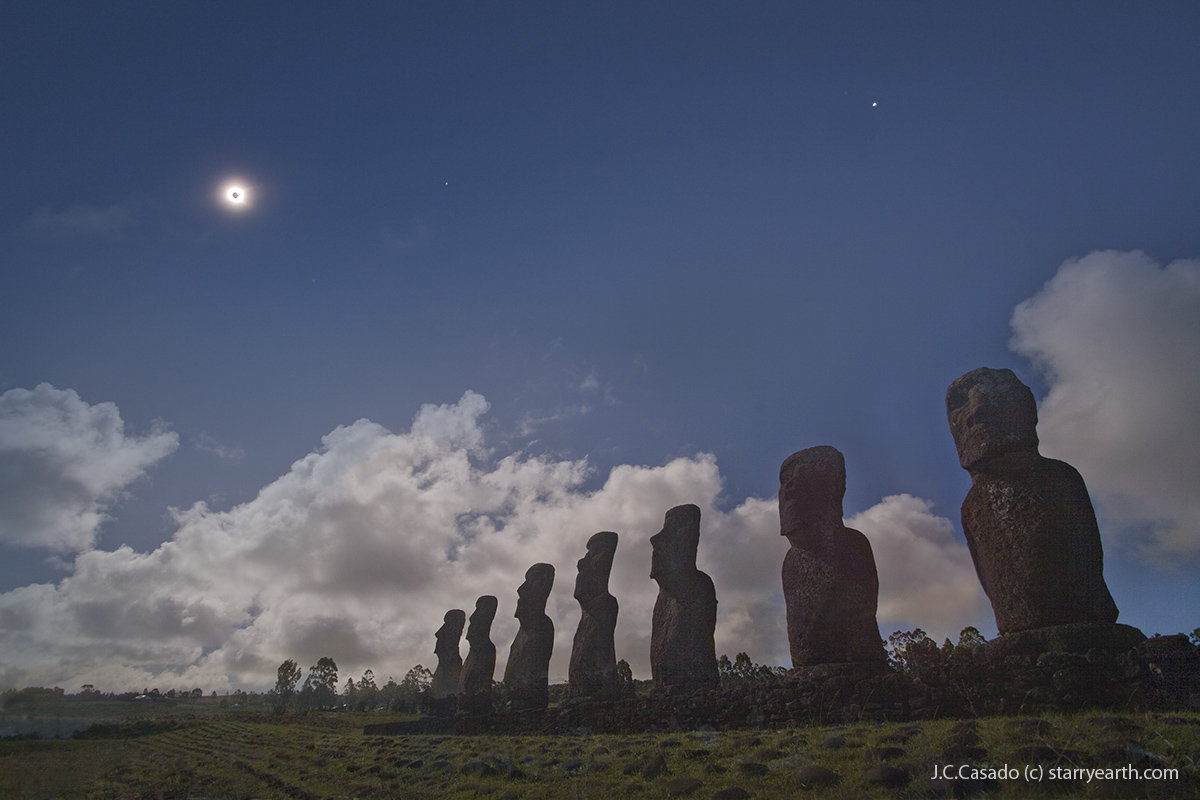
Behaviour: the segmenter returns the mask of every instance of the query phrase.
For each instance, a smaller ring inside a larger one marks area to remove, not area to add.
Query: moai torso
[[[781,532],[791,544],[783,563],[782,582],[787,611],[789,644],[794,667],[857,662],[883,662],[887,659],[877,625],[878,577],[871,547],[863,533],[845,526],[842,520],[842,501],[845,490],[845,469],[843,455],[833,447],[821,446],[796,452],[781,466],[779,501]]]
[[[695,566],[698,545],[700,512],[694,504],[675,507],[667,512],[663,530],[651,538],[653,553],[651,577],[659,583],[660,590],[654,608],[651,641],[651,666],[654,685],[663,688],[695,688],[718,685],[719,680],[715,653],[716,595],[712,580]]]
[[[489,713],[492,708],[492,685],[494,678],[496,658],[496,649],[490,638],[490,630],[498,605],[498,600],[494,596],[486,595],[478,598],[475,611],[471,616],[466,636],[470,648],[461,672],[459,710],[469,714]]]
[[[574,638],[569,669],[569,696],[603,698],[617,696],[616,662],[614,637],[618,611],[618,601],[608,592],[608,580],[619,536],[613,532],[601,532],[592,536],[587,543],[587,552],[577,565],[578,572],[574,595],[581,607],[581,618]]]
[[[545,708],[548,704],[548,670],[553,648],[554,636],[553,622],[545,613],[545,606],[554,581],[554,567],[548,564],[536,564],[527,571],[525,581],[519,589],[516,616],[521,625],[514,639],[505,671],[504,682],[512,708],[519,710]]]
[[[1103,578],[1103,550],[1094,511],[1083,479],[1071,465],[1039,455],[1036,430],[1037,414],[1032,392],[1010,371],[979,368],[957,379],[947,390],[948,418],[962,465],[972,477],[972,486],[962,506],[962,525],[979,579],[991,602],[1000,634],[1073,623],[1115,623],[1119,613]]]
[[[439,700],[458,695],[463,663],[460,653],[459,645],[466,620],[465,611],[454,609],[445,613],[443,626],[436,632],[435,654],[439,660],[431,682],[429,693],[431,699]]]

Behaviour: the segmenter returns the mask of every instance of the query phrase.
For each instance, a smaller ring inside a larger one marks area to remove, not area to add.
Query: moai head
[[[526,573],[525,580],[518,589],[518,599],[515,617],[522,620],[544,616],[546,603],[553,585],[555,571],[552,565],[544,563],[538,563],[529,568]]]
[[[1018,452],[1037,452],[1037,408],[1032,392],[1011,370],[980,367],[958,378],[949,386],[946,397],[947,415],[962,467],[969,470],[992,458]]]
[[[846,475],[844,458],[841,452],[830,446],[817,446],[796,452],[783,462],[780,471],[779,509],[782,535],[788,538],[793,545],[803,547],[809,538],[831,528],[842,529],[843,500],[846,487]]]
[[[578,572],[574,592],[575,599],[582,603],[602,596],[608,593],[608,583],[619,535],[614,532],[606,531],[594,534],[587,542],[587,552],[577,563]]]
[[[699,537],[700,510],[696,505],[688,504],[675,507],[666,512],[663,529],[650,538],[652,546],[652,564],[650,577],[665,588],[676,581],[697,571],[696,563]]]
[[[435,654],[439,655],[448,654],[458,655],[459,649],[459,644],[466,621],[466,615],[464,611],[459,609],[453,609],[446,612],[443,625],[435,634],[436,639]]]
[[[466,635],[467,641],[473,645],[490,642],[490,629],[498,607],[498,601],[495,596],[485,595],[477,599],[475,610],[470,617],[469,624]]]

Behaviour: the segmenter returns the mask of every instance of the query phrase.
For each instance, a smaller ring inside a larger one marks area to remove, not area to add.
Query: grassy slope
[[[227,717],[192,720],[109,731],[113,738],[0,742],[0,798],[302,798],[481,797],[504,798],[721,797],[780,797],[847,798],[948,796],[950,788],[929,782],[936,763],[1022,766],[1040,758],[1087,765],[1161,764],[1181,769],[1180,780],[1117,784],[1111,782],[1030,784],[1020,779],[972,787],[1006,797],[1200,797],[1200,714],[1120,714],[1060,716],[815,727],[784,730],[544,737],[463,736],[376,737],[361,734],[363,721],[380,721],[379,715],[313,715],[293,722]],[[796,778],[802,768],[817,764],[838,774],[836,785],[805,790]],[[889,789],[869,783],[872,768],[882,765],[904,770],[912,777],[904,787]]]

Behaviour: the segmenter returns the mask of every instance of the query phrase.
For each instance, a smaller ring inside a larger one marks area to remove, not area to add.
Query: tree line
[[[276,685],[269,693],[277,711],[305,711],[326,709],[377,710],[417,712],[422,696],[432,682],[432,671],[419,664],[410,669],[398,684],[392,677],[381,687],[377,685],[373,671],[367,668],[357,682],[349,676],[339,692],[338,666],[332,657],[324,656],[312,665],[301,684],[302,670],[294,659],[285,660],[278,668]]]

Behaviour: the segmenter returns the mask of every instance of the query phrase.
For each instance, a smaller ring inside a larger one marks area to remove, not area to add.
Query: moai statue
[[[618,533],[606,531],[594,534],[588,541],[586,554],[577,562],[578,573],[573,596],[581,605],[582,615],[574,638],[569,668],[569,697],[613,698],[618,694],[614,637],[618,611],[618,601],[608,590],[608,583],[618,539]]]
[[[439,660],[431,682],[428,695],[430,708],[436,713],[453,712],[456,705],[463,663],[460,653],[459,645],[466,619],[465,611],[453,608],[444,615],[444,623],[436,633],[436,643],[434,652]]]
[[[525,580],[518,589],[518,600],[515,616],[521,623],[511,647],[504,675],[504,683],[513,710],[544,709],[548,706],[548,671],[554,643],[554,624],[544,610],[553,585],[555,570],[551,564],[539,563],[529,568],[525,575]]]
[[[666,513],[663,529],[652,537],[652,565],[650,577],[659,583],[659,592],[653,614],[650,661],[655,687],[685,689],[714,686],[719,682],[714,642],[717,602],[714,585],[709,576],[696,567],[699,536],[700,508],[691,504],[674,507]]]
[[[831,446],[817,446],[794,453],[782,463],[780,474],[779,507],[781,533],[791,544],[783,563],[782,577],[792,661],[795,668],[829,664],[886,664],[886,654],[877,626],[878,577],[871,547],[863,533],[845,526],[842,518],[846,478],[843,454]]]
[[[1004,634],[1073,623],[1114,624],[1119,613],[1103,577],[1102,544],[1093,508],[1082,476],[1068,464],[1041,456],[1038,451],[1037,412],[1033,393],[1009,369],[978,368],[956,379],[947,390],[947,415],[962,467],[970,473],[973,483],[962,506],[962,525],[979,579],[992,604],[999,632]]]
[[[475,610],[470,617],[466,635],[469,646],[469,652],[461,672],[458,707],[460,712],[471,714],[487,714],[492,710],[496,649],[490,638],[490,630],[498,605],[497,597],[485,595],[477,599]]]

